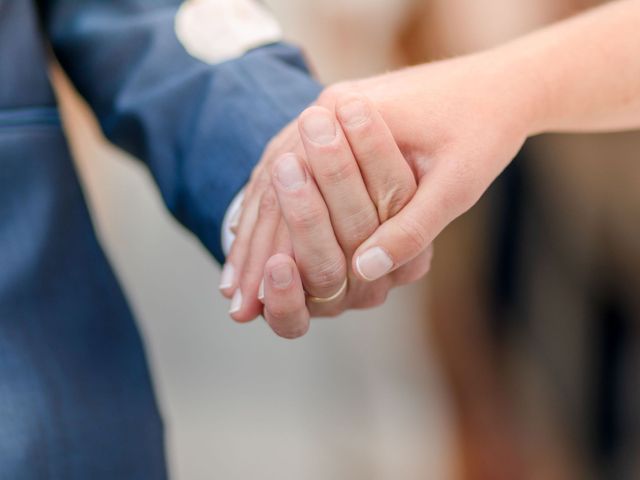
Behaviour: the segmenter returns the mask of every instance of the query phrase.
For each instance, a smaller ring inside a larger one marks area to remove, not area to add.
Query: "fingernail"
[[[270,275],[271,281],[273,286],[278,289],[285,289],[290,286],[293,279],[293,274],[292,269],[290,265],[285,264],[276,267],[271,270]]]
[[[302,128],[309,139],[314,142],[323,145],[330,144],[336,137],[337,132],[335,122],[330,113],[321,110],[317,110],[304,116],[302,120]]]
[[[282,157],[279,161],[276,168],[276,178],[283,187],[288,190],[294,190],[300,187],[306,183],[306,172],[302,166],[297,156],[292,154],[289,154]]]
[[[370,116],[370,110],[368,104],[357,98],[347,102],[343,105],[341,105],[337,112],[342,124],[348,127],[353,127],[358,126],[366,122]]]
[[[236,313],[240,311],[242,307],[242,294],[240,289],[238,289],[233,296],[229,313],[232,314]]]
[[[235,269],[231,263],[226,263],[222,271],[220,284],[219,287],[221,290],[231,288],[234,282]]]
[[[356,266],[359,274],[368,281],[374,281],[386,275],[392,270],[394,263],[390,256],[380,247],[374,247],[359,256],[356,261]]]
[[[230,223],[230,228],[233,232],[234,231],[238,228],[241,216],[242,210],[241,208],[237,208],[233,215],[232,219]]]
[[[259,300],[264,303],[265,294],[264,291],[264,278],[259,285],[258,296],[258,300]]]

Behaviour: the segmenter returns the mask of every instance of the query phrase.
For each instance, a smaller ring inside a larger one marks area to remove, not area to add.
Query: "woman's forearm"
[[[372,97],[419,180],[417,192],[410,203],[397,215],[386,222],[356,250],[355,259],[366,258],[374,252],[385,252],[388,258],[385,264],[393,270],[418,257],[447,225],[474,205],[488,187],[516,155],[528,136],[548,132],[594,132],[640,128],[640,0],[619,0],[608,5],[539,31],[497,48],[477,54],[425,65],[356,83],[354,89]]]
[[[579,132],[621,130],[640,128],[640,0],[621,0],[539,31],[487,53],[493,59],[488,59],[504,66],[519,86],[519,95],[527,107],[525,111],[534,113],[531,117],[531,134],[565,131]]]

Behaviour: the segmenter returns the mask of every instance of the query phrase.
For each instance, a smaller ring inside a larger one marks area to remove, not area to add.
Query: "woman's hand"
[[[377,278],[382,271],[369,272],[367,263],[372,253],[385,251],[391,271],[405,264],[425,249],[448,224],[476,203],[490,184],[512,159],[528,136],[546,132],[596,132],[635,129],[640,128],[640,66],[638,26],[640,22],[640,3],[636,0],[619,0],[602,6],[489,51],[475,55],[418,67],[331,90],[324,95],[328,103],[341,94],[341,88],[353,89],[370,96],[389,126],[402,151],[415,169],[419,189],[409,205],[378,229],[356,252],[353,266],[361,278]]]
[[[366,94],[380,112],[404,156],[413,169],[418,186],[416,194],[405,208],[380,226],[354,253],[351,268],[361,280],[374,281],[405,265],[421,255],[447,225],[474,205],[492,182],[516,155],[535,124],[540,106],[530,103],[531,94],[526,89],[532,79],[503,67],[497,54],[489,53],[416,67],[374,78],[335,86],[327,90],[318,103],[330,106],[353,90]]]

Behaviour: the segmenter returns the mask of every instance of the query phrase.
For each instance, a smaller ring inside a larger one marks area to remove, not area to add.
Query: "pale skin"
[[[234,269],[233,282],[222,293],[233,299],[232,318],[245,323],[262,313],[277,335],[294,339],[307,332],[311,316],[336,315],[348,309],[380,305],[390,288],[419,279],[429,270],[432,242],[449,223],[473,206],[503,169],[510,163],[528,137],[547,132],[598,132],[640,129],[640,0],[620,0],[491,50],[468,56],[419,66],[386,75],[329,87],[312,107],[271,142],[248,187],[237,229],[238,236],[227,261]],[[292,175],[292,165],[298,165],[305,174],[287,188],[281,179]],[[339,296],[328,303],[318,303],[312,297],[331,297],[338,292]],[[257,299],[264,278],[262,302]],[[309,134],[315,125],[316,139]]]

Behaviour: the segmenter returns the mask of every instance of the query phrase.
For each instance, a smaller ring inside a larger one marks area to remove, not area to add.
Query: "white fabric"
[[[186,0],[179,9],[175,21],[175,29],[177,37],[189,54],[206,63],[214,64],[241,56],[249,50],[261,46],[279,41],[282,37],[282,32],[278,23],[263,5],[254,0]]]

